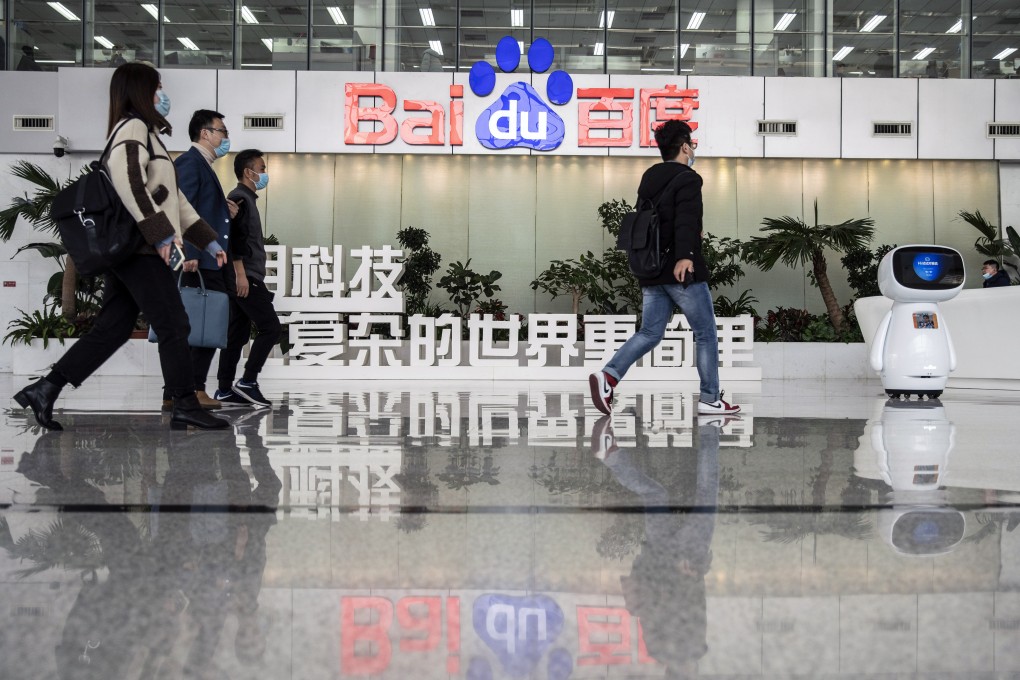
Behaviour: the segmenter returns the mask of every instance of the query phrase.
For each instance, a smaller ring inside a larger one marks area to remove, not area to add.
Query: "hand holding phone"
[[[171,244],[171,249],[168,264],[172,271],[178,271],[184,263],[184,253],[180,246],[175,242]]]

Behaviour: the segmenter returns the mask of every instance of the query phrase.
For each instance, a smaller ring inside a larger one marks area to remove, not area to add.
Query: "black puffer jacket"
[[[983,288],[1009,286],[1011,285],[1011,281],[1007,273],[1000,269],[997,273],[988,279],[983,281]]]
[[[663,247],[669,249],[664,270],[658,277],[638,280],[642,286],[678,283],[673,274],[675,263],[682,259],[691,259],[694,264],[694,281],[708,283],[709,273],[701,248],[703,208],[702,191],[703,180],[695,171],[684,164],[670,161],[654,165],[644,173],[638,191],[639,200],[645,198],[657,200],[657,209],[660,220],[660,237]],[[669,186],[676,177],[676,182]]]

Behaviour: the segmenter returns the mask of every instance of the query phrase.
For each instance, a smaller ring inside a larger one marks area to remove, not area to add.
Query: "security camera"
[[[63,136],[58,136],[53,144],[53,152],[55,157],[59,158],[64,156],[68,147],[68,139]]]

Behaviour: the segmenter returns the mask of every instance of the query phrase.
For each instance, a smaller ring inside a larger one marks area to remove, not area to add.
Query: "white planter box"
[[[865,380],[878,379],[868,362],[867,349],[865,343],[832,343],[793,342],[789,343],[754,343],[755,364],[761,366],[762,379],[773,380]]]
[[[161,376],[157,345],[144,339],[130,339],[93,375],[110,376]],[[16,376],[27,376],[46,375],[51,367],[78,339],[68,339],[62,344],[58,341],[50,341],[48,347],[44,349],[42,340],[32,340],[31,346],[19,345],[12,348],[12,373]]]

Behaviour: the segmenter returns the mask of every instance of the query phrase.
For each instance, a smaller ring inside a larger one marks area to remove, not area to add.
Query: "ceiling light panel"
[[[871,32],[875,30],[887,17],[887,15],[874,15],[862,28],[861,26],[860,32]]]
[[[785,13],[777,22],[774,27],[773,31],[785,31],[796,17],[797,15],[794,13]]]
[[[336,25],[347,25],[347,20],[340,8],[334,6],[330,6],[326,8],[331,18]]]
[[[436,25],[432,8],[419,8],[419,12],[421,17],[423,27],[424,26],[434,26]]]
[[[511,27],[524,27],[524,9],[511,9]]]
[[[701,25],[706,16],[706,12],[693,12],[693,13],[686,28],[688,30],[697,30]]]
[[[242,6],[241,13],[242,18],[246,23],[251,24],[258,24],[259,22],[255,16],[250,9],[246,6]]]
[[[46,2],[50,7],[60,14],[66,19],[70,21],[80,21],[80,18],[60,2]]]

